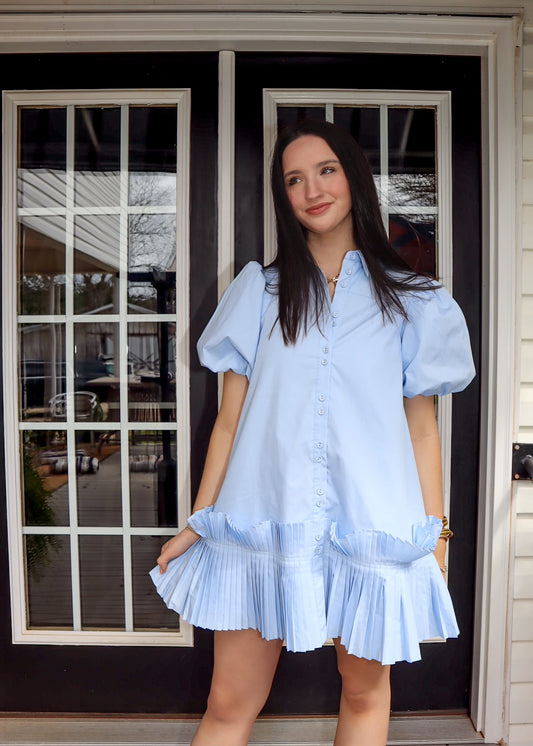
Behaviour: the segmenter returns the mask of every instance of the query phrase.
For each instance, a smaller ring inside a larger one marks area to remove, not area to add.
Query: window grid
[[[65,422],[20,421],[16,355],[9,361],[4,360],[4,380],[17,412],[10,461],[15,468],[17,489],[9,506],[10,546],[17,549],[9,553],[15,565],[11,577],[24,577],[24,535],[66,535],[70,536],[72,592],[73,630],[57,630],[27,629],[25,592],[18,593],[13,600],[14,638],[16,642],[64,643],[70,641],[79,644],[192,644],[192,628],[181,620],[179,632],[157,631],[134,631],[131,536],[170,536],[176,533],[176,527],[131,527],[129,481],[129,433],[136,431],[177,431],[178,524],[182,526],[190,510],[190,490],[188,482],[189,445],[188,356],[188,257],[183,252],[176,257],[176,312],[171,314],[146,313],[130,314],[128,307],[128,246],[129,214],[170,214],[176,216],[176,246],[188,246],[188,191],[190,91],[182,91],[148,92],[71,92],[70,103],[54,101],[53,94],[14,92],[6,96],[7,138],[4,147],[8,152],[9,173],[4,183],[12,195],[5,210],[10,222],[10,243],[13,249],[8,273],[3,274],[11,292],[4,295],[5,308],[9,302],[9,316],[17,321],[12,324],[11,339],[18,350],[17,329],[20,323],[58,323],[64,325],[66,342],[65,363],[67,409]],[[16,201],[18,128],[18,107],[45,107],[54,105],[65,106],[67,114],[66,198],[64,207],[18,207]],[[159,206],[128,205],[129,179],[129,104],[149,106],[157,103],[177,106],[177,179],[176,204]],[[176,345],[176,422],[130,422],[128,400],[128,325],[132,322],[172,322],[175,326],[177,340],[185,340],[185,344]],[[65,217],[65,315],[17,315],[17,217],[59,215]],[[74,138],[74,119],[77,106],[116,106],[121,99],[121,135],[119,204],[108,207],[88,207],[75,204]],[[70,526],[23,526],[22,518],[19,440],[17,434],[32,431],[65,431],[69,474],[67,485]],[[74,373],[75,369],[74,324],[118,322],[120,365],[120,422],[76,422]],[[80,215],[94,216],[118,214],[120,223],[119,270],[118,288],[120,312],[111,314],[74,314],[74,240],[75,218]],[[122,489],[122,527],[79,526],[76,469],[76,433],[85,431],[120,432]],[[83,630],[81,617],[79,535],[123,536],[125,632],[113,630]]]

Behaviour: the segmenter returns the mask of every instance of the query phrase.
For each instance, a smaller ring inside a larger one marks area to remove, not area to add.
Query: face
[[[292,208],[299,222],[311,233],[322,235],[341,230],[352,230],[352,218],[351,211],[352,203],[349,185],[343,169],[336,155],[322,138],[312,135],[305,135],[290,143],[284,151],[282,164],[285,186]]]

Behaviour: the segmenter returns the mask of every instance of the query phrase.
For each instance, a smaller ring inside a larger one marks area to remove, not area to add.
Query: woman
[[[278,230],[278,257],[267,269],[251,261],[229,287],[198,343],[200,361],[214,371],[225,371],[221,407],[212,434],[200,487],[188,527],[164,545],[152,577],[167,605],[195,625],[216,630],[214,672],[207,710],[193,741],[194,746],[246,745],[251,728],[269,693],[284,638],[289,650],[302,651],[320,647],[330,636],[334,641],[343,685],[335,746],[383,746],[387,739],[390,704],[390,664],[420,659],[419,641],[433,636],[454,637],[458,630],[444,579],[446,542],[451,532],[443,521],[440,449],[432,396],[462,390],[475,375],[464,318],[449,294],[431,279],[412,273],[392,249],[383,228],[371,170],[360,148],[346,132],[330,124],[309,119],[281,133],[273,154],[272,183]]]

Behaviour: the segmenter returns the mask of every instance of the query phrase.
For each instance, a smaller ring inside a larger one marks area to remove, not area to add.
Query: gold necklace
[[[329,283],[333,283],[335,285],[336,285],[340,277],[340,274],[337,275],[332,277],[327,278],[328,285]]]

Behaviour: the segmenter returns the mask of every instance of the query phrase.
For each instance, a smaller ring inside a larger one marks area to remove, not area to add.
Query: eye
[[[334,167],[330,166],[326,166],[322,169],[321,174],[325,174],[327,175],[335,172],[336,170]]]
[[[289,187],[294,185],[300,182],[302,178],[295,176],[291,177],[287,180],[287,186]]]

